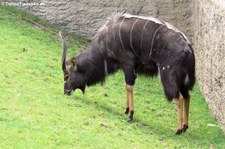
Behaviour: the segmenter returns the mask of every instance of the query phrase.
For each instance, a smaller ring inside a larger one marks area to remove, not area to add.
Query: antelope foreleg
[[[127,84],[126,86],[127,98],[126,106],[127,106],[125,113],[128,114],[130,111],[130,114],[128,120],[128,121],[132,121],[133,119],[134,110],[133,97],[133,86],[131,86]]]

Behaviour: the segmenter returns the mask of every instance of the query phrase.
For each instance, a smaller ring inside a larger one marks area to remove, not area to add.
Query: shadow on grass
[[[137,118],[134,114],[134,118],[133,122],[127,122],[128,126],[134,129],[139,129],[143,134],[147,135],[151,135],[158,138],[158,140],[164,142],[161,140],[171,141],[175,142],[173,143],[179,142],[179,144],[184,144],[184,146],[208,146],[215,143],[214,140],[219,143],[223,141],[223,139],[220,135],[216,136],[212,136],[208,138],[203,135],[205,134],[204,129],[197,129],[191,126],[191,123],[189,128],[186,132],[181,135],[175,135],[176,128],[171,129],[166,123],[162,125],[158,124],[158,125],[153,122],[154,120],[151,123],[151,120],[138,117]],[[117,109],[121,109],[121,107],[115,108],[112,107],[107,105],[102,104],[99,102],[94,101],[96,100],[91,100],[85,97],[86,96],[81,97],[77,96],[74,100],[76,103],[76,99],[77,100],[81,101],[88,106],[90,106],[100,110],[108,115],[113,115],[116,117],[115,118],[127,120],[128,116],[124,114],[125,110],[125,106],[124,111],[120,111]],[[171,116],[171,123],[175,122],[174,121]],[[176,126],[176,124],[168,124],[168,125],[172,125]],[[151,104],[148,105],[151,106]],[[148,113],[151,114],[151,112]]]

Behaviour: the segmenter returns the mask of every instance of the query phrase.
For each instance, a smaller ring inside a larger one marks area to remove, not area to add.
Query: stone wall
[[[196,56],[197,76],[200,88],[208,104],[210,109],[225,129],[225,48],[225,0],[143,0],[91,0],[87,1],[77,0],[57,0],[59,1],[51,0],[7,0],[7,2],[14,2],[18,1],[23,2],[33,2],[42,3],[45,5],[37,6],[25,6],[21,7],[36,15],[37,15],[69,31],[83,36],[89,38],[91,38],[105,21],[107,17],[118,12],[126,12],[134,14],[155,16],[173,24],[179,29],[185,32],[189,36],[191,41],[193,42]]]
[[[193,30],[194,34],[194,45],[197,63],[197,76],[200,88],[210,109],[223,126],[224,131],[225,129],[225,0],[209,0],[205,1],[201,0],[194,0],[194,9],[193,18],[194,26]]]
[[[51,0],[4,0],[10,2],[17,2],[30,3],[35,2],[45,4],[40,6],[21,6],[26,9],[33,14],[41,17],[48,20],[53,23],[69,31],[83,36],[89,38],[91,38],[102,25],[106,20],[106,18],[114,14],[124,12],[128,12],[128,13],[158,17],[171,23],[182,30],[186,33],[192,33],[190,27],[191,8],[189,4],[189,0],[134,0],[90,0],[86,1],[80,0],[57,0],[59,1]]]

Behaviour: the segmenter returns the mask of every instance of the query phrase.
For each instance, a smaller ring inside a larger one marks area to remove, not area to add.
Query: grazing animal
[[[167,22],[151,17],[138,16],[127,14],[119,14],[109,19],[96,34],[93,38],[90,47],[80,54],[68,60],[66,60],[67,47],[63,36],[60,33],[63,43],[62,68],[64,75],[64,93],[70,95],[78,88],[84,92],[86,84],[88,86],[104,81],[105,77],[115,72],[119,69],[123,70],[125,77],[127,96],[125,113],[130,115],[128,121],[132,121],[134,112],[133,97],[133,86],[134,86],[137,73],[153,76],[159,74],[166,98],[170,101],[175,98],[176,102],[178,119],[178,128],[175,134],[180,134],[188,129],[189,106],[190,100],[189,91],[193,88],[195,81],[195,59],[193,50],[190,42],[184,34],[176,28]],[[183,120],[183,101],[184,103],[184,123]]]

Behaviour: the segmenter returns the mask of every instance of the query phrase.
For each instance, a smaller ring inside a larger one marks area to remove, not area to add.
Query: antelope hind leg
[[[182,131],[185,132],[186,132],[187,128],[188,130],[188,126],[189,112],[190,98],[189,92],[187,98],[184,99],[184,123]]]
[[[182,126],[182,122],[183,108],[183,98],[181,94],[180,94],[178,99],[176,99],[177,112],[178,120],[178,128],[176,132],[176,135],[178,135],[182,133],[183,131]]]

